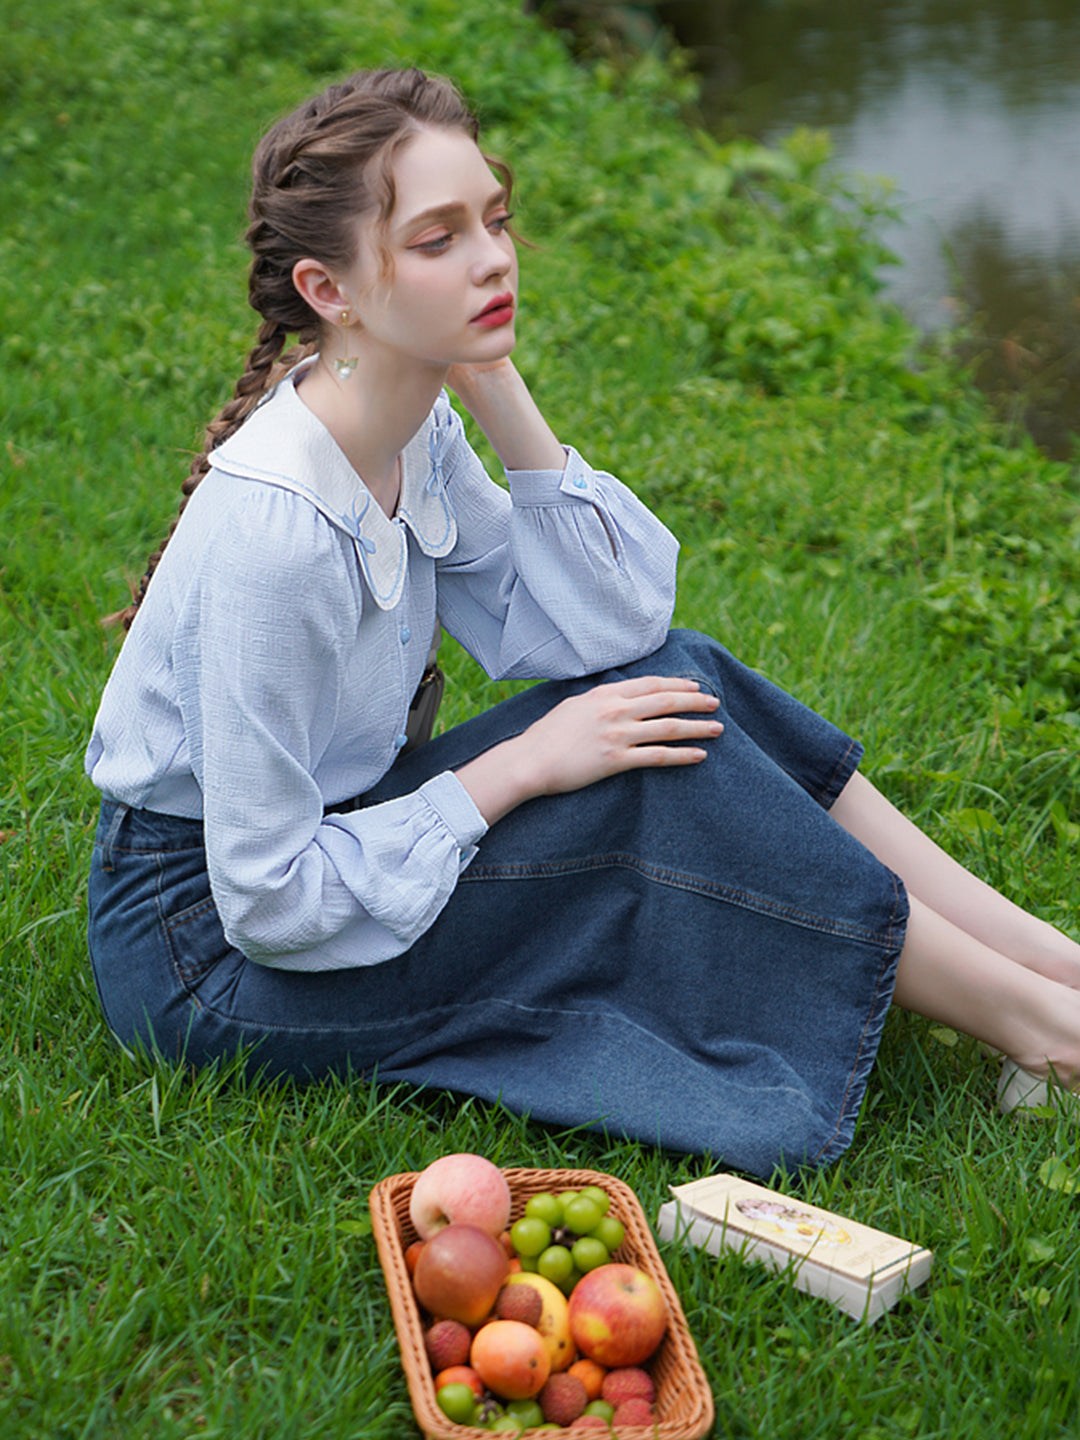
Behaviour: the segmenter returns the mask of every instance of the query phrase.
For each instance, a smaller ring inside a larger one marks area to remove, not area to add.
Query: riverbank
[[[679,622],[704,629],[867,741],[869,774],[965,861],[1055,922],[1076,930],[1078,471],[1008,443],[967,377],[930,352],[876,294],[875,197],[840,197],[822,176],[823,145],[807,135],[782,152],[709,144],[687,128],[692,85],[647,56],[631,67],[574,67],[557,39],[509,0],[367,0],[363,20],[304,1],[262,20],[236,0],[128,7],[113,0],[16,0],[3,66],[1,289],[4,311],[3,584],[2,941],[8,995],[1,1022],[0,1135],[10,1180],[0,1231],[0,1425],[36,1436],[398,1436],[413,1432],[366,1221],[365,1191],[383,1172],[420,1167],[442,1149],[481,1149],[501,1162],[615,1169],[654,1212],[668,1185],[701,1173],[702,1164],[583,1132],[558,1134],[487,1108],[359,1084],[258,1096],[239,1084],[130,1065],[110,1045],[84,962],[82,880],[95,815],[80,756],[115,643],[99,627],[170,522],[198,428],[230,392],[253,334],[240,245],[249,148],[268,119],[349,67],[412,60],[455,75],[484,115],[488,147],[512,160],[519,177],[518,225],[537,245],[523,254],[519,361],[559,433],[637,488],[683,539]],[[1077,1404],[1072,1338],[1078,1295],[1070,1192],[1039,1183],[1075,1155],[1068,1127],[1002,1121],[992,1110],[993,1070],[974,1047],[894,1013],[853,1152],[835,1169],[804,1184],[806,1197],[935,1249],[934,1281],[869,1333],[737,1263],[668,1257],[715,1390],[721,1435],[987,1435],[996,1421],[1014,1437],[1067,1434]],[[447,724],[505,693],[450,647]]]

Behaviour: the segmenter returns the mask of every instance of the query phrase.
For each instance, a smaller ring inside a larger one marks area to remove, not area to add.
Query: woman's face
[[[344,286],[355,301],[351,311],[363,330],[354,333],[358,344],[378,347],[437,368],[456,363],[481,363],[506,357],[513,348],[517,282],[516,251],[509,233],[505,191],[471,138],[458,130],[422,129],[400,150],[393,164],[395,203],[379,247],[373,221],[363,224],[358,259]],[[382,274],[387,250],[391,261],[387,274]]]

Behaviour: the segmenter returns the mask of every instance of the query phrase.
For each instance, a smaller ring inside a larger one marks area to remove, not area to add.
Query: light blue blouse
[[[254,961],[290,969],[325,969],[377,963],[405,951],[435,920],[486,831],[484,820],[453,773],[441,773],[409,796],[353,812],[326,815],[325,809],[367,791],[386,773],[403,743],[408,706],[423,671],[436,618],[493,677],[566,678],[647,655],[665,640],[674,603],[677,542],[627,487],[568,450],[565,471],[509,472],[509,493],[487,476],[444,392],[403,455],[400,503],[392,520],[376,503],[330,435],[297,395],[295,371],[273,390],[236,434],[213,453],[213,467],[194,492],[160,563],[106,686],[86,755],[86,772],[103,794],[130,806],[203,819],[211,887],[229,941]]]

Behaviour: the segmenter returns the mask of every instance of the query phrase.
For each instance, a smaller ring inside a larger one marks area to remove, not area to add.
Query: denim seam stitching
[[[482,882],[486,880],[523,880],[547,878],[609,868],[620,868],[633,871],[657,883],[733,904],[740,908],[781,920],[787,920],[818,933],[871,943],[883,948],[894,948],[896,941],[896,929],[892,922],[884,933],[859,926],[835,922],[792,906],[780,905],[752,892],[711,883],[684,872],[651,866],[632,855],[620,851],[576,860],[487,866],[472,864],[459,878],[458,884]]]

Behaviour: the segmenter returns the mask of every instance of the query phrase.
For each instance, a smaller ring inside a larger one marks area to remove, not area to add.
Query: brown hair
[[[252,252],[248,291],[249,303],[262,318],[256,340],[231,400],[207,427],[203,448],[182,485],[183,498],[169,535],[151,558],[130,606],[108,618],[129,627],[188,499],[211,466],[210,452],[236,432],[269,388],[294,364],[317,347],[321,322],[293,284],[292,271],[298,259],[315,258],[329,269],[346,269],[355,261],[358,238],[356,220],[374,214],[380,227],[388,222],[395,200],[391,165],[398,150],[421,127],[460,129],[477,141],[480,126],[451,81],[413,69],[360,72],[326,90],[277,122],[260,141],[253,156],[253,184],[246,241]],[[509,192],[512,176],[503,162],[487,157]],[[295,334],[300,343],[285,354],[288,335]]]

